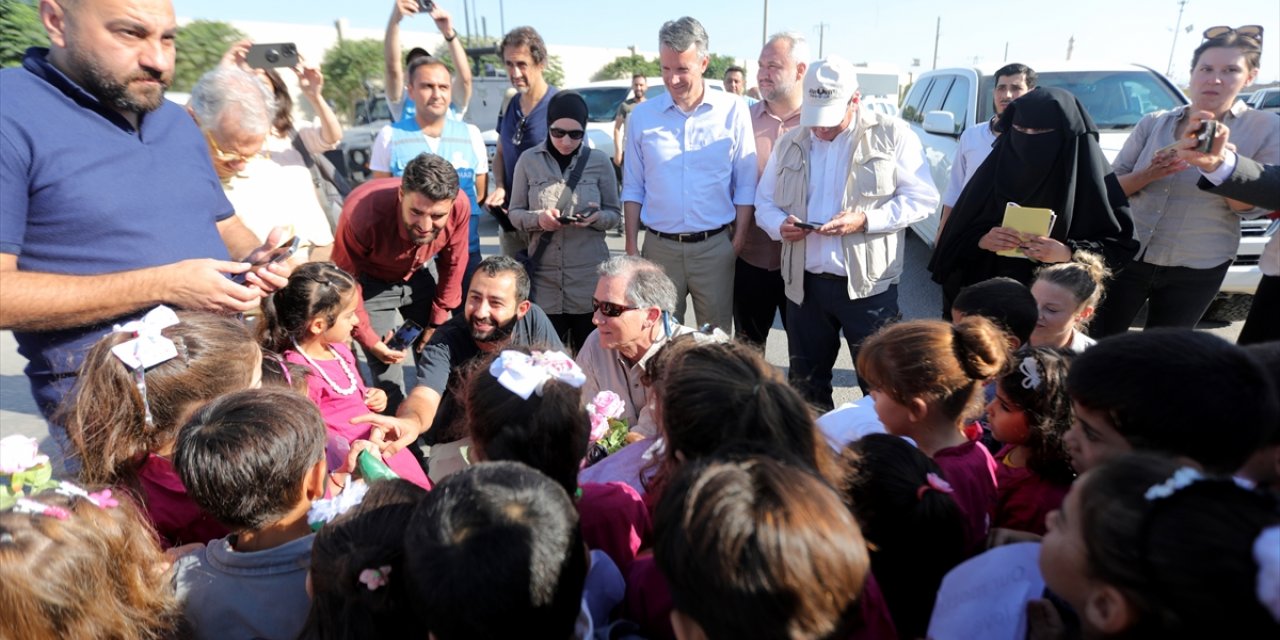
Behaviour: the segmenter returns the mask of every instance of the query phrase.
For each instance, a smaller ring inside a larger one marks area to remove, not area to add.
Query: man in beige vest
[[[832,369],[839,352],[839,335],[842,331],[855,361],[859,344],[882,325],[899,317],[896,286],[903,270],[904,229],[933,212],[939,200],[920,141],[903,120],[860,110],[855,67],[845,59],[833,56],[811,65],[805,75],[800,127],[787,132],[776,143],[757,187],[755,216],[758,226],[773,238],[783,241],[781,269],[788,303],[786,310],[791,382],[816,406],[832,409]]]

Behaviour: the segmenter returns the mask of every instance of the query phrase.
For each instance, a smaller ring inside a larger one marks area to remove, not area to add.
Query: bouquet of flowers
[[[0,439],[0,508],[7,508],[16,503],[17,499],[58,485],[58,482],[52,479],[52,467],[47,456],[39,453],[37,439],[19,435],[13,435]]]
[[[612,391],[605,390],[599,392],[586,407],[591,423],[590,441],[587,457],[587,465],[592,464],[617,451],[627,444],[626,437],[629,432],[629,426],[626,420],[621,417],[625,411],[625,405],[622,399]]]

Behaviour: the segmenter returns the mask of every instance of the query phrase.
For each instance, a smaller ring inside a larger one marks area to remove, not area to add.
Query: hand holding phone
[[[238,274],[235,274],[231,279],[238,284],[245,284],[247,274],[255,269],[287,260],[295,254],[300,246],[300,237],[294,236],[283,244],[275,249],[261,256],[253,262],[250,269]]]
[[[792,223],[795,227],[802,229],[813,231],[818,229],[820,225],[816,225],[811,223],[801,221],[797,221]]]
[[[246,64],[251,68],[296,67],[299,63],[299,57],[296,45],[292,43],[269,43],[267,44],[255,44],[250,47],[245,55]]]
[[[412,320],[407,320],[396,332],[387,343],[388,348],[398,351],[402,351],[413,345],[419,336],[423,331],[423,327]]]
[[[1200,127],[1192,133],[1197,140],[1197,144],[1193,149],[1200,153],[1209,153],[1213,145],[1213,142],[1216,135],[1218,123],[1216,120],[1207,120],[1202,122]]]

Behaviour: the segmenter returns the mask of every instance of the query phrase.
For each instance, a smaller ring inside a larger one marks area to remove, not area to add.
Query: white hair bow
[[[535,392],[541,396],[544,382],[554,379],[574,387],[581,387],[585,382],[585,375],[579,366],[566,354],[557,351],[537,352],[530,354],[507,350],[501,352],[498,358],[493,361],[489,370],[502,386],[526,400]]]
[[[1031,390],[1037,389],[1041,383],[1041,378],[1038,368],[1036,358],[1027,355],[1022,361],[1019,367],[1019,371],[1023,374],[1024,378],[1021,383],[1021,387]]]
[[[154,422],[147,396],[145,377],[145,369],[177,357],[178,353],[174,342],[162,334],[163,329],[180,323],[175,312],[167,306],[161,305],[148,312],[142,319],[115,326],[113,331],[135,335],[133,339],[112,347],[111,352],[131,370],[143,402],[145,424],[150,427]]]
[[[1260,601],[1269,611],[1275,620],[1280,622],[1280,526],[1273,526],[1263,530],[1256,540],[1253,549],[1254,558],[1259,567],[1256,586],[1257,595]]]

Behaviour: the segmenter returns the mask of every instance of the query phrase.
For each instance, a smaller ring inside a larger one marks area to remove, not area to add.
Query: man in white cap
[[[791,382],[816,406],[832,409],[832,369],[839,352],[839,334],[842,330],[855,361],[860,342],[884,324],[899,317],[896,286],[903,270],[904,230],[933,212],[939,200],[920,141],[903,120],[860,109],[855,66],[833,55],[810,66],[804,79],[800,126],[779,138],[757,186],[755,215],[758,226],[775,239],[783,241],[782,271],[787,299],[787,326]]]

